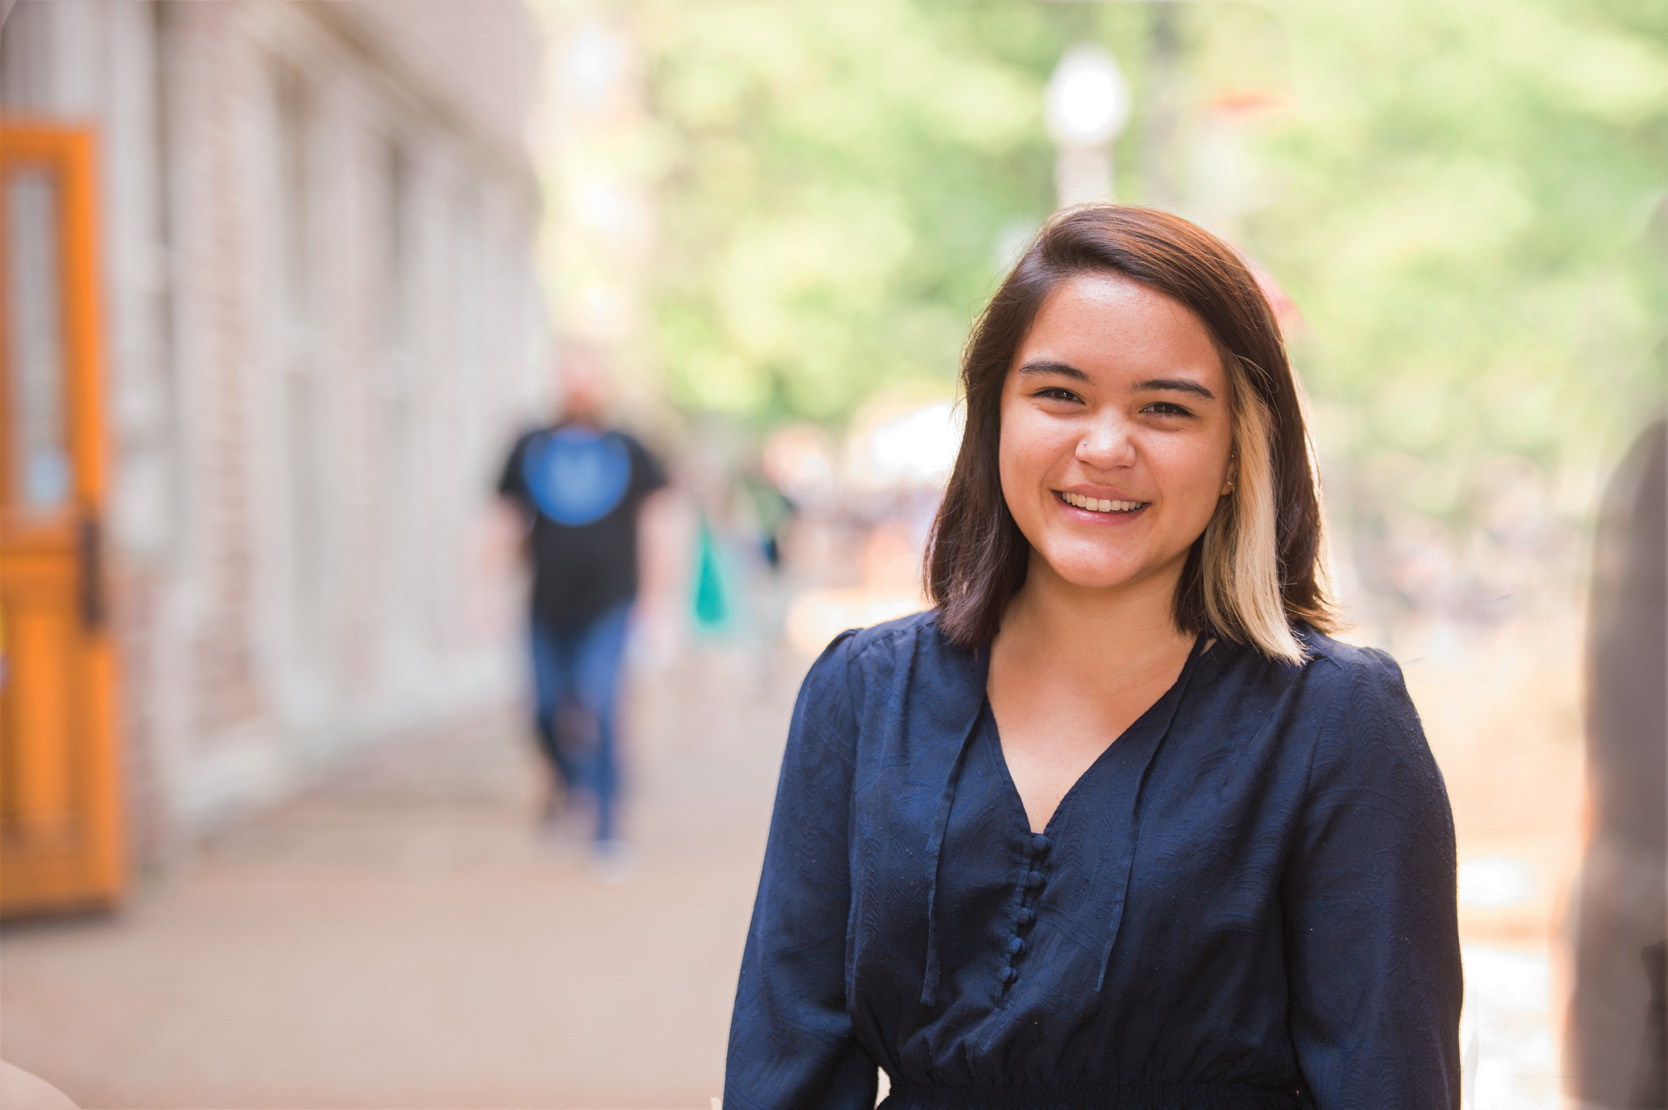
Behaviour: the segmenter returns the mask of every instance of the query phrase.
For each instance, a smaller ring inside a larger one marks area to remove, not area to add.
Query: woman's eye
[[[1146,407],[1144,411],[1160,415],[1191,416],[1191,411],[1182,406],[1171,402],[1154,402]]]
[[[1076,402],[1081,399],[1072,391],[1059,387],[1050,387],[1037,391],[1035,396],[1042,399],[1066,402]]]

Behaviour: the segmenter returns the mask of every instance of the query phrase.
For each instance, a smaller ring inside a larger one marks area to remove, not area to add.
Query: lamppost
[[[1059,208],[1077,204],[1110,201],[1114,197],[1111,143],[1130,119],[1130,87],[1110,53],[1098,45],[1081,43],[1068,47],[1050,78],[1045,95],[1045,116],[1048,133],[1056,145],[1055,180]]]

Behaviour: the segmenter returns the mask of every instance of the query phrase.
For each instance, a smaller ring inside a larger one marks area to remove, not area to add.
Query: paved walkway
[[[720,1090],[728,1012],[758,869],[794,681],[720,669],[639,680],[633,701],[636,785],[627,819],[636,854],[625,882],[604,882],[581,850],[534,836],[537,771],[518,722],[508,718],[444,730],[372,752],[325,786],[219,836],[188,870],[138,891],[116,919],[8,928],[1,941],[0,1055],[57,1085],[84,1107],[705,1107]],[[723,699],[689,694],[724,689]]]

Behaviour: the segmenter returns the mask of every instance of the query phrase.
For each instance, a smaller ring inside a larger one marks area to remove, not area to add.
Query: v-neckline
[[[1121,745],[1127,748],[1126,739],[1138,734],[1181,690],[1201,657],[1217,640],[1204,632],[1197,635],[1180,671],[1172,684],[1104,748],[1077,777],[1056,804],[1041,830],[1034,829],[1023,799],[1011,774],[1001,740],[1000,728],[990,701],[988,688],[984,689],[981,714],[988,720],[996,765],[1010,801],[1027,836],[1054,836],[1056,823],[1069,802]],[[981,658],[982,686],[988,687],[989,649],[987,645]]]

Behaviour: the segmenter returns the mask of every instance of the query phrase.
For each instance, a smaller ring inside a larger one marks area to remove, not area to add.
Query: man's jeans
[[[552,627],[535,616],[531,623],[531,651],[536,693],[536,718],[540,740],[562,788],[589,790],[597,805],[597,841],[613,840],[618,780],[616,760],[616,726],[622,661],[631,603],[624,601],[588,622],[569,627]]]

